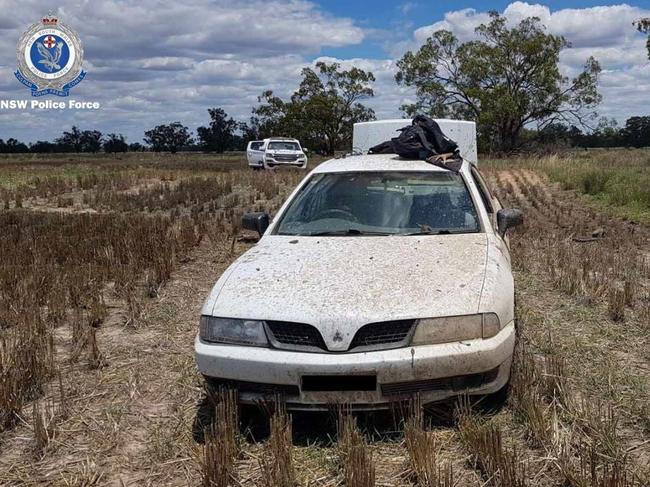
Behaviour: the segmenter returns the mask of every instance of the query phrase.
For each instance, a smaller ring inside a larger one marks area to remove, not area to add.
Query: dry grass
[[[375,466],[373,462],[372,454],[362,434],[357,427],[354,417],[348,412],[340,410],[337,424],[339,457],[344,479],[344,485],[348,486],[363,487],[375,487]]]
[[[292,430],[291,419],[287,414],[284,406],[281,402],[276,402],[275,410],[270,419],[270,435],[260,461],[263,483],[267,487],[296,487],[296,473],[294,467],[293,459]]]
[[[439,446],[433,433],[425,429],[423,409],[419,396],[411,400],[410,414],[404,427],[404,442],[409,458],[407,467],[409,477],[418,485],[424,487],[451,487],[455,485],[454,480],[453,469],[450,463],[441,464],[439,457]]]
[[[237,473],[235,467],[235,463],[240,451],[238,436],[239,427],[237,398],[235,390],[221,390],[214,394],[215,408],[215,420],[205,431],[203,475],[202,486],[207,487],[226,487],[237,481]]]
[[[610,220],[597,212],[568,198],[562,200],[544,184],[543,180],[529,170],[493,173],[499,195],[507,204],[526,208],[527,219],[525,227],[511,237],[515,260],[523,272],[546,280],[572,299],[581,300],[595,313],[610,319],[612,330],[622,322],[627,323],[626,332],[630,338],[646,325],[638,321],[644,306],[638,296],[647,284],[643,276],[648,274],[648,264],[645,256],[646,230],[617,220]],[[591,395],[576,386],[584,381],[585,377],[570,377],[567,364],[584,366],[587,376],[599,381],[605,372],[592,361],[585,361],[574,343],[579,334],[564,331],[574,323],[563,323],[558,336],[557,326],[545,333],[549,318],[543,315],[534,316],[529,309],[519,312],[520,341],[514,369],[511,406],[525,426],[529,444],[543,451],[548,458],[552,458],[563,483],[577,487],[596,485],[621,486],[644,485],[643,473],[627,459],[625,441],[621,434],[621,412],[609,399]],[[531,350],[531,341],[535,342],[538,350]]]
[[[43,408],[40,401],[34,401],[32,405],[32,425],[34,436],[36,454],[42,457],[49,444],[53,434],[51,427],[51,422],[53,421],[54,413],[53,408],[48,404]]]
[[[26,313],[16,321],[16,325],[13,329],[3,331],[0,335],[0,430],[14,425],[19,419],[24,403],[40,393],[45,382],[51,378],[54,371],[54,349],[50,333],[45,324],[40,318]]]
[[[464,404],[459,408],[458,421],[458,428],[462,442],[467,450],[471,453],[473,461],[477,469],[482,473],[485,480],[485,485],[497,487],[524,487],[528,485],[527,479],[526,466],[519,456],[515,447],[509,447],[504,444],[502,432],[499,427],[492,423],[483,421],[472,413],[468,405]]]
[[[0,404],[1,428],[10,426],[24,399],[37,395],[41,384],[51,378],[56,369],[53,336],[57,328],[68,323],[70,327],[69,359],[74,362],[85,353],[91,368],[99,368],[103,362],[97,343],[96,330],[104,318],[103,292],[111,281],[117,289],[124,289],[123,283],[137,282],[143,270],[150,269],[156,272],[160,283],[168,278],[170,270],[180,256],[196,244],[196,225],[186,218],[175,222],[165,217],[65,215],[11,212],[0,214],[0,252],[3,256],[3,265],[0,269],[0,322],[4,329],[0,335],[0,395],[5,398]],[[129,297],[137,294],[130,289]]]
[[[545,275],[557,287],[568,294],[584,298],[592,304],[604,303],[614,321],[623,321],[628,314],[633,319],[643,308],[640,290],[648,273],[648,261],[642,250],[646,243],[649,234],[647,230],[620,220],[611,219],[606,215],[588,207],[568,200],[563,201],[550,192],[537,174],[529,170],[499,171],[492,176],[498,194],[505,204],[522,208],[526,214],[526,222],[523,228],[517,232],[512,244],[518,266],[524,271]]]

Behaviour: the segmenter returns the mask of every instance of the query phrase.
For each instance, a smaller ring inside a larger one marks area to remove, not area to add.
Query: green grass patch
[[[523,158],[504,160],[491,160],[486,163],[499,168],[518,166],[541,170],[553,181],[559,183],[563,189],[576,191],[589,196],[596,205],[614,215],[638,221],[650,222],[650,149],[612,149],[610,150],[595,150],[570,152],[561,156],[555,156],[535,158]]]

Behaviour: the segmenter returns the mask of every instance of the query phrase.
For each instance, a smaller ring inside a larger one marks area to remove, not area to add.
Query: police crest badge
[[[69,90],[82,81],[86,74],[82,69],[83,57],[83,50],[80,40],[75,32],[55,17],[48,15],[28,28],[21,37],[18,43],[17,49],[18,69],[15,73],[16,78],[24,85],[31,89],[32,96],[36,97],[50,94],[64,97],[69,95]]]

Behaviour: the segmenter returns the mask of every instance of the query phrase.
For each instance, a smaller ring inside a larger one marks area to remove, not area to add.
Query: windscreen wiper
[[[438,230],[428,229],[420,229],[420,230],[416,232],[403,233],[397,234],[401,236],[424,235],[446,235],[454,233],[447,229]]]
[[[310,236],[349,236],[360,235],[385,236],[392,235],[394,234],[384,232],[370,231],[366,231],[354,228],[350,228],[343,230],[334,230],[322,231],[305,234],[305,235]]]

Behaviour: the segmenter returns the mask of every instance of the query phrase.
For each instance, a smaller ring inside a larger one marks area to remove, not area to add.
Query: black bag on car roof
[[[390,153],[395,153],[405,158],[412,159],[421,159],[425,160],[432,156],[444,154],[458,155],[458,145],[444,134],[437,122],[429,117],[422,115],[416,115],[412,121],[411,125],[400,129],[400,134],[390,140],[377,145],[369,149],[369,154]]]
[[[394,153],[404,158],[423,160],[456,172],[460,169],[462,162],[457,143],[445,135],[436,121],[424,115],[416,115],[412,121],[411,125],[401,128],[398,136],[370,148],[368,154],[381,154]]]

